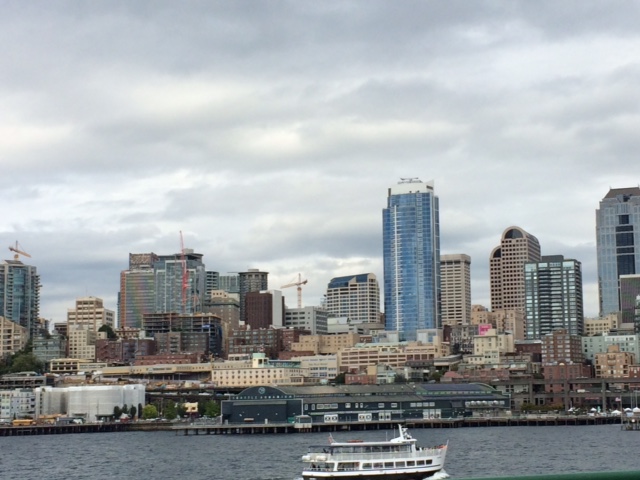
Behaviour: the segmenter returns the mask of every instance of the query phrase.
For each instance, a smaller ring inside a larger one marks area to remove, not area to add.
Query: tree
[[[129,413],[129,414],[131,418],[135,418],[136,417],[137,409],[136,407],[132,405],[130,408]]]
[[[164,409],[163,416],[168,419],[171,420],[175,419],[177,416],[177,410],[175,402],[171,401],[169,401],[166,405]]]
[[[177,404],[177,415],[181,418],[183,418],[186,414],[187,413],[186,408],[184,405],[185,404]]]
[[[120,407],[118,406],[114,406],[113,411],[113,412],[114,419],[119,419],[122,413],[122,411]]]
[[[151,404],[146,404],[142,410],[142,417],[145,419],[154,419],[158,417],[158,411],[155,405]]]
[[[104,324],[98,330],[98,332],[106,332],[107,334],[107,338],[110,340],[115,340],[118,338],[111,326]]]
[[[40,361],[31,353],[17,353],[11,360],[11,364],[8,370],[12,373],[27,371],[34,371],[40,373],[44,372],[44,363]]]
[[[121,411],[122,411],[122,414],[127,414],[128,416],[129,410],[128,405],[126,404],[124,404]]]
[[[347,373],[343,372],[339,374],[334,378],[334,383],[339,384],[345,384],[345,380],[346,374]]]
[[[220,414],[220,405],[216,402],[212,400],[211,400],[207,402],[206,401],[205,407],[204,414],[209,417],[213,418],[219,416]]]
[[[406,377],[402,374],[400,373],[395,374],[394,383],[406,383],[407,381]]]

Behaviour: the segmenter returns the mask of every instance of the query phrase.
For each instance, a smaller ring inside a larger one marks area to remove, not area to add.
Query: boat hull
[[[366,471],[336,472],[303,472],[302,477],[305,480],[319,480],[330,479],[353,480],[420,480],[428,478],[440,471],[441,469],[436,470],[417,472],[405,472],[391,473],[382,471],[378,473],[374,472]]]

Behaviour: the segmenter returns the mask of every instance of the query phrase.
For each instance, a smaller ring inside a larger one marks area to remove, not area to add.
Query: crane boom
[[[298,308],[302,308],[302,285],[306,285],[308,281],[306,279],[304,280],[301,279],[301,275],[299,272],[298,276],[298,280],[293,282],[291,282],[285,285],[281,286],[281,288],[286,288],[296,286],[297,288],[297,294]]]
[[[19,245],[18,241],[16,241],[14,246],[10,246],[8,247],[10,251],[14,252],[14,260],[19,260],[19,256],[21,255],[25,257],[31,258],[31,255],[26,252],[21,249],[23,248]]]

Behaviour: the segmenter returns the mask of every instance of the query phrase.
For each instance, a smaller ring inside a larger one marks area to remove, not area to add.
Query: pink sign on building
[[[479,324],[478,327],[478,333],[480,336],[484,336],[487,332],[493,328],[494,327],[490,324]]]

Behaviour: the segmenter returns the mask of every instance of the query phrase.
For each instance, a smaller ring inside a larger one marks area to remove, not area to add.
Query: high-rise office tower
[[[203,311],[206,287],[206,275],[205,266],[202,260],[203,255],[196,253],[191,249],[184,249],[182,253],[173,255],[159,256],[159,260],[154,265],[156,292],[155,312],[175,312],[185,314],[191,314]]]
[[[432,182],[425,183],[415,178],[401,180],[396,186],[389,188],[386,207],[383,211],[384,302],[385,307],[386,329],[398,331],[401,340],[415,340],[419,329],[438,328],[441,324],[439,304],[440,298],[440,247],[439,224],[439,204]]]
[[[240,318],[241,321],[246,322],[247,318],[246,313],[246,304],[245,300],[247,293],[264,291],[268,289],[268,272],[262,272],[258,269],[249,269],[245,272],[239,272],[239,276],[238,280],[239,286]]]
[[[157,255],[153,253],[134,254],[129,253],[129,269],[121,272],[120,277],[120,289],[118,297],[118,325],[122,328],[142,328],[143,314],[155,313],[155,273],[153,267],[159,259]]]
[[[26,265],[18,259],[17,253],[15,260],[7,260],[0,264],[0,316],[26,328],[28,336],[33,337],[37,334],[39,311],[39,292],[40,280],[35,266]]]
[[[220,277],[219,272],[213,271],[206,271],[205,295],[205,299],[209,299],[211,296],[211,292],[215,291],[220,290],[219,283],[219,279]]]
[[[464,325],[470,323],[471,313],[471,293],[470,270],[471,259],[468,255],[462,254],[449,254],[440,256],[441,286],[441,299],[442,325]]]
[[[584,332],[584,319],[581,262],[571,259],[565,259],[562,255],[543,256],[539,262],[527,262],[524,268],[525,272],[526,332],[527,340],[538,340],[558,329],[566,330],[569,334],[581,336]]]
[[[640,274],[640,187],[631,187],[627,188],[611,189],[600,203],[599,208],[596,212],[596,234],[600,315],[603,316],[620,310],[619,285],[619,279],[621,275],[629,275]]]
[[[492,251],[490,257],[490,293],[492,310],[517,310],[521,312],[525,312],[525,292],[524,265],[528,262],[536,262],[540,260],[540,245],[537,238],[519,227],[511,226],[504,231],[501,238],[501,244]]]
[[[239,281],[239,274],[233,274],[231,275],[220,275],[218,279],[218,289],[233,294],[239,294],[240,290]]]
[[[326,309],[331,317],[349,317],[351,324],[378,323],[380,319],[380,298],[379,285],[375,274],[371,273],[359,274],[333,278],[328,284],[326,296]]]
[[[640,333],[640,323],[637,323],[636,318],[637,299],[640,295],[640,275],[636,274],[637,275],[621,275],[619,280],[620,284],[620,308],[622,323],[633,323],[635,333]]]

